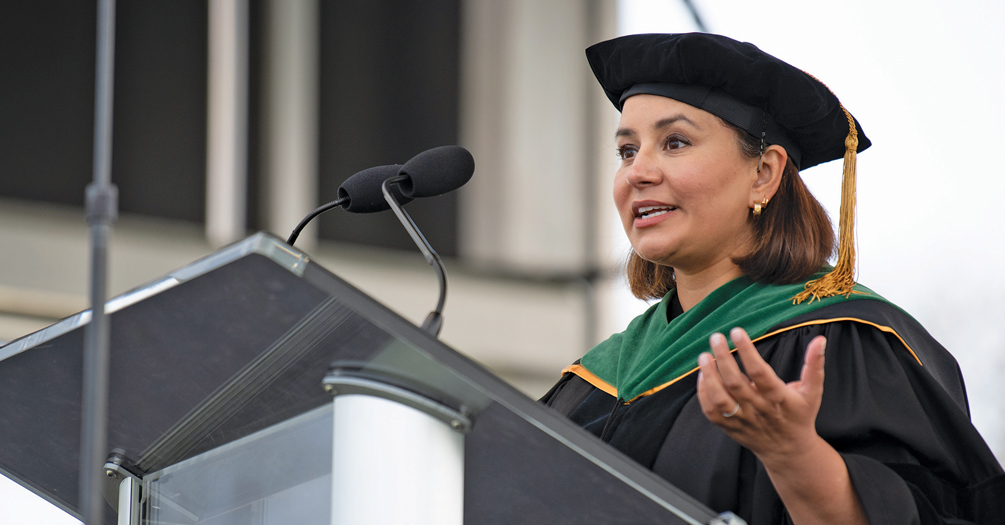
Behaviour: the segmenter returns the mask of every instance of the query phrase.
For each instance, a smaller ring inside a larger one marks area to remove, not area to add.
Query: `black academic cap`
[[[763,130],[767,142],[783,146],[798,169],[803,169],[844,156],[848,122],[837,97],[822,83],[810,75],[762,51],[752,44],[739,42],[725,36],[701,33],[630,35],[595,44],[586,50],[589,62],[606,95],[620,111],[626,98],[636,94],[654,94],[672,98],[707,111],[759,138]],[[859,153],[872,145],[856,121]]]
[[[840,214],[838,259],[833,270],[822,278],[807,283],[804,291],[793,299],[797,302],[853,293],[855,264],[854,227],[856,172],[856,154],[871,146],[858,123],[826,86],[810,75],[762,51],[752,44],[739,42],[724,36],[704,33],[630,35],[595,44],[586,50],[588,61],[607,96],[620,112],[626,98],[638,94],[653,94],[675,99],[711,113],[757,137],[763,136],[766,142],[783,146],[797,168],[805,169],[827,161],[844,158],[842,197]]]

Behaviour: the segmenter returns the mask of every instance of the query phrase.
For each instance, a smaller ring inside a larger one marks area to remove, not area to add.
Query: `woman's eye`
[[[665,140],[664,144],[664,148],[673,150],[675,149],[679,149],[690,144],[688,141],[682,137],[675,135],[671,135]]]
[[[620,159],[625,160],[633,158],[637,154],[637,150],[634,146],[626,145],[618,148],[617,155]]]

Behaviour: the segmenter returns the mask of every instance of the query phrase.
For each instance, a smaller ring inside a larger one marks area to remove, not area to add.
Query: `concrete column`
[[[592,244],[596,229],[592,215],[595,192],[593,185],[594,141],[596,120],[592,115],[596,89],[582,50],[599,39],[597,28],[608,25],[613,36],[613,1],[558,0],[554,1],[516,0],[505,2],[469,0],[463,4],[461,140],[474,153],[478,167],[474,180],[465,188],[461,202],[460,248],[465,257],[515,270],[578,273],[594,266]],[[610,24],[597,23],[596,16],[610,12]]]
[[[605,274],[603,278],[594,282],[592,301],[593,312],[592,333],[588,335],[587,347],[594,345],[612,334],[625,328],[616,312],[619,305],[616,299],[617,295],[625,286],[621,274],[627,243],[612,197],[614,175],[619,165],[615,152],[616,141],[614,135],[620,116],[591,74],[588,106],[590,110],[589,167],[592,178],[589,215],[593,221],[592,241],[589,247],[596,269]],[[595,42],[617,37],[617,2],[612,0],[594,0],[591,33]]]
[[[219,246],[238,240],[245,235],[247,180],[248,49],[248,0],[209,0],[209,20],[207,168],[206,235],[212,245]]]
[[[264,117],[264,158],[265,173],[262,196],[267,229],[284,239],[306,214],[318,206],[318,179],[319,5],[317,0],[266,0],[267,29],[265,59],[266,67]],[[316,245],[317,231],[313,224],[299,236],[298,247],[309,249]]]
[[[616,35],[616,1],[608,0],[507,1],[467,0],[462,7],[462,54],[461,141],[476,156],[477,174],[463,190],[460,206],[460,251],[467,260],[513,271],[573,276],[613,272],[622,255],[614,253],[608,226],[612,218],[611,181],[616,168],[613,135],[618,113],[607,101],[589,69],[584,53],[585,47]],[[583,313],[588,329],[583,343],[592,344],[608,326],[606,309],[607,283],[594,280],[588,284],[584,278],[587,311]]]

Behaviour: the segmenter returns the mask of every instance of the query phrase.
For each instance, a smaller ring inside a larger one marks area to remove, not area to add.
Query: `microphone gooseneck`
[[[476,167],[471,153],[459,146],[442,146],[419,153],[403,165],[396,176],[385,180],[380,186],[385,200],[436,273],[440,289],[437,305],[424,321],[422,327],[436,337],[442,328],[443,318],[442,314],[446,296],[446,275],[441,259],[421,233],[407,213],[399,205],[399,197],[392,192],[392,188],[398,189],[407,198],[416,198],[437,196],[457,189],[470,180]]]
[[[441,259],[415,225],[412,219],[398,203],[391,189],[392,184],[396,186],[409,179],[406,175],[398,175],[384,181],[381,185],[381,190],[387,203],[422,253],[428,264],[433,267],[436,274],[439,286],[439,298],[435,309],[428,315],[423,323],[422,328],[434,336],[437,337],[442,328],[443,321],[442,312],[444,308],[447,288],[445,271]]]

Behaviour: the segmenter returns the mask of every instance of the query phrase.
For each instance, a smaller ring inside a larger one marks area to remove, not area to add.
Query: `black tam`
[[[837,97],[822,83],[803,71],[760,50],[756,46],[711,33],[630,35],[599,43],[586,49],[587,59],[607,96],[620,111],[626,98],[638,94],[653,94],[675,99],[711,113],[757,137],[764,133],[767,143],[782,145],[799,170],[844,157],[848,124]],[[857,121],[858,141],[857,153],[871,145]]]

